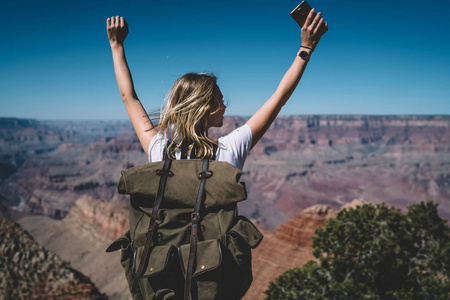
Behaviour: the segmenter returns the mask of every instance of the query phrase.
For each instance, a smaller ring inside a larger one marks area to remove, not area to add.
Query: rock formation
[[[243,300],[264,299],[264,292],[268,287],[269,282],[273,280],[287,270],[295,267],[299,267],[308,261],[315,259],[312,253],[312,238],[315,234],[315,230],[319,227],[324,225],[327,220],[336,216],[336,212],[326,205],[315,205],[306,209],[293,218],[282,224],[279,228],[272,232],[264,231],[264,238],[259,247],[252,251],[253,257],[253,283]],[[368,202],[359,199],[355,199],[348,205],[341,208],[354,207]]]
[[[0,231],[2,234],[0,242],[0,299],[7,299],[107,299],[106,295],[100,293],[90,279],[71,267],[68,263],[37,244],[29,234],[21,229],[19,225],[0,217]]]
[[[123,203],[109,203],[90,197],[92,196],[84,195],[79,198],[65,218],[60,221],[43,216],[31,216],[20,219],[19,223],[34,236],[37,241],[66,260],[70,261],[71,265],[91,278],[101,292],[106,294],[112,300],[120,300],[131,299],[128,287],[120,261],[120,251],[112,253],[106,253],[105,251],[109,244],[117,238],[129,228],[128,221],[128,206]]]
[[[313,237],[317,228],[323,225],[326,220],[335,216],[335,212],[328,206],[319,204],[308,208],[298,215],[282,224],[281,224],[279,228],[272,233],[278,239],[290,242],[293,245],[303,247],[312,246],[312,237]]]
[[[93,143],[86,145],[75,143],[63,143],[50,152],[32,156],[25,161],[17,171],[0,183],[0,201],[5,203],[9,208],[9,218],[17,219],[25,215],[46,215],[58,219],[64,218],[77,199],[84,194],[89,194],[93,197],[107,201],[117,202],[121,201],[125,202],[126,198],[117,194],[116,188],[121,170],[137,165],[145,163],[146,159],[138,143],[132,135],[126,134],[131,140],[131,144],[125,137],[110,139],[96,139]]]
[[[92,235],[93,239],[98,239],[105,242],[110,242],[120,236],[129,228],[128,211],[128,205],[124,203],[110,203],[95,199],[88,195],[83,195],[77,200],[67,216],[64,220],[65,223],[74,226],[80,230],[83,230]]]

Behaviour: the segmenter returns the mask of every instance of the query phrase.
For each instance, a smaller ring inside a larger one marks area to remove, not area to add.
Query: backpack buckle
[[[206,230],[204,225],[200,225],[200,229],[202,233],[206,231],[204,230]],[[187,229],[187,231],[190,235],[191,230],[191,226],[190,225]]]
[[[169,176],[167,177],[171,177],[175,174],[172,171],[168,170],[169,171],[163,170],[158,169],[157,171],[156,169],[156,174],[161,176],[164,175]]]
[[[194,212],[192,213],[191,214],[191,220],[195,219],[193,218],[196,217],[198,218],[196,219],[200,218],[200,213],[196,213]]]
[[[209,170],[208,171],[200,172],[198,176],[199,180],[200,179],[210,178],[213,175],[213,171]]]

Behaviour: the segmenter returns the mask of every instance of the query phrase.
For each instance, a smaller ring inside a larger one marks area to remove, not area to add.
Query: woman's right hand
[[[111,46],[118,44],[123,44],[124,41],[129,31],[128,30],[128,25],[124,18],[119,16],[113,17],[115,16],[112,17],[107,19],[106,24],[107,22],[107,28],[108,38],[110,42]]]
[[[310,48],[315,49],[320,40],[322,36],[328,29],[328,24],[324,20],[321,13],[318,13],[314,19],[313,16],[315,10],[313,8],[309,14],[301,31],[301,37],[302,45]]]

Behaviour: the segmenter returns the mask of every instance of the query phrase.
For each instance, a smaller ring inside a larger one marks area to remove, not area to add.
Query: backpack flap
[[[206,241],[202,241],[197,243],[197,247],[193,277],[203,274],[210,271],[214,270],[219,267],[222,261],[222,252],[221,245],[219,240],[208,240]],[[182,245],[178,248],[178,253],[182,271],[184,276],[186,276],[186,270],[188,262],[190,244],[186,244]]]
[[[202,160],[193,159],[191,160],[174,160],[171,167],[164,194],[163,207],[189,208],[195,206],[195,197],[192,195],[197,195],[199,183],[199,173],[202,172]],[[228,163],[217,161],[210,161],[209,168],[213,175],[208,179],[208,183],[205,187],[206,198],[205,203],[205,208],[219,207],[242,201],[247,198],[245,183],[239,182],[242,171]],[[146,204],[148,207],[152,207],[158,189],[160,176],[157,171],[163,169],[164,162],[156,162],[154,163],[149,163],[122,171],[118,186],[119,193],[147,199]]]
[[[256,248],[263,239],[263,235],[250,220],[243,216],[238,216],[236,224],[227,232],[228,235],[235,236],[239,238],[243,242],[252,248]]]
[[[156,275],[160,273],[166,269],[170,262],[176,259],[176,247],[172,245],[168,246],[156,246],[151,248],[148,260],[141,278],[148,278]],[[144,246],[138,248],[134,251],[132,271],[134,276],[135,276],[141,262]]]

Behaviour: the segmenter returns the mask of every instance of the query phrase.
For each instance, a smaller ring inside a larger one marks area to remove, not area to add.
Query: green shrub
[[[440,218],[437,212],[437,204],[430,201],[409,206],[406,214],[401,213],[398,209],[381,204],[376,206],[368,204],[352,209],[343,210],[338,213],[337,217],[328,221],[323,228],[318,228],[313,239],[314,255],[320,263],[310,261],[301,268],[295,268],[287,271],[270,284],[266,293],[266,299],[423,299],[450,299],[449,271],[450,267],[450,230],[445,219]]]

